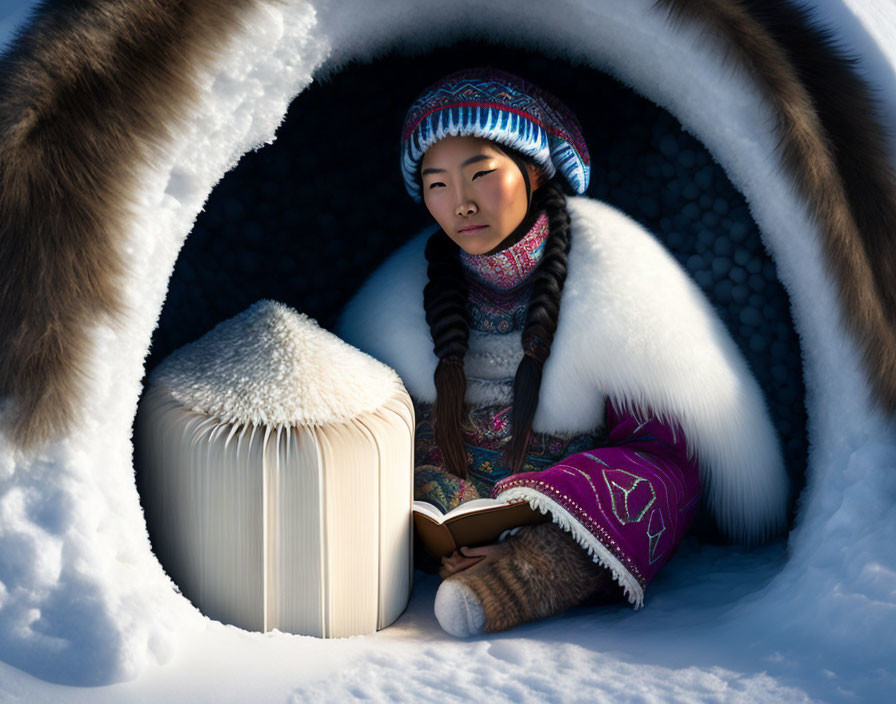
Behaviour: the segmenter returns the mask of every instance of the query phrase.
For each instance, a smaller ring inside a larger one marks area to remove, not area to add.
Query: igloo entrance
[[[333,328],[341,308],[382,260],[428,223],[427,212],[407,199],[396,165],[396,141],[406,103],[424,86],[460,65],[498,65],[571,96],[572,109],[580,116],[595,162],[590,194],[632,215],[661,239],[714,303],[761,384],[783,447],[795,494],[803,486],[807,447],[801,358],[786,294],[745,202],[708,150],[669,114],[599,71],[519,49],[464,41],[414,57],[392,55],[368,64],[351,65],[308,88],[293,101],[274,143],[248,155],[215,187],[178,257],[147,362],[147,374],[169,353],[263,298],[279,300]],[[700,560],[700,541],[691,541],[667,569],[675,581],[675,562],[682,560],[681,573],[697,573],[708,567]],[[767,576],[751,587],[760,590],[779,566],[780,549],[767,551]],[[704,512],[694,532],[703,541],[719,538]],[[142,456],[139,432],[134,435],[136,461]],[[148,516],[154,514],[145,494],[141,500]],[[157,539],[153,521],[148,522],[152,541]],[[136,463],[139,488],[142,467]]]
[[[66,84],[15,82],[40,64],[43,48],[105,36],[91,13],[94,3],[46,3],[42,15],[93,31],[53,34],[43,22],[40,44],[22,44],[7,75],[25,99],[4,106],[10,119],[33,118],[32,106],[43,106],[40,138],[9,143],[14,167],[47,165],[46,138],[71,158],[72,171],[42,170],[47,180],[16,179],[8,196],[24,195],[22,216],[4,220],[16,243],[48,230],[60,204],[85,204],[77,183],[92,182],[108,198],[91,200],[84,231],[90,244],[121,255],[121,280],[102,300],[60,294],[62,282],[89,283],[93,269],[83,250],[47,249],[51,264],[82,279],[15,278],[3,314],[56,288],[53,313],[79,333],[62,362],[69,384],[43,408],[43,431],[60,421],[56,436],[26,454],[4,437],[0,467],[3,484],[3,561],[0,565],[0,647],[5,662],[47,680],[91,685],[138,677],[198,642],[222,636],[237,651],[285,653],[296,644],[280,638],[264,641],[208,624],[172,588],[149,549],[132,473],[130,432],[143,374],[164,353],[259,298],[245,282],[246,300],[225,311],[203,304],[201,321],[167,309],[148,364],[143,363],[179,250],[210,237],[214,223],[192,223],[214,184],[249,149],[271,139],[289,100],[327,69],[340,81],[336,69],[349,59],[367,60],[405,41],[421,50],[463,37],[489,37],[505,45],[539,47],[513,68],[561,91],[586,122],[589,114],[558,81],[576,74],[563,62],[562,78],[546,75],[554,56],[605,69],[672,113],[706,144],[744,195],[790,296],[793,324],[800,336],[810,443],[806,487],[788,547],[720,564],[714,547],[696,551],[693,570],[680,571],[650,614],[601,621],[625,624],[610,647],[639,655],[622,658],[686,669],[696,662],[702,676],[720,665],[790,677],[789,656],[809,689],[818,661],[849,678],[848,690],[877,691],[867,672],[890,672],[891,649],[866,650],[867,643],[885,643],[892,626],[891,511],[892,427],[871,401],[893,389],[886,344],[869,357],[836,294],[844,272],[825,269],[830,220],[813,220],[818,203],[790,179],[807,162],[775,150],[783,104],[770,100],[762,72],[722,56],[725,39],[700,36],[700,20],[671,23],[654,2],[570,2],[568,12],[534,16],[502,5],[385,2],[359,12],[364,3],[226,3],[230,15],[212,2],[192,4],[199,14],[165,25],[168,50],[160,63],[119,61],[134,43],[103,43],[113,90],[83,111],[68,111]],[[691,260],[699,283],[715,298],[708,241],[700,242],[704,213],[724,220],[713,204],[668,215],[665,201],[648,190],[619,203]],[[870,153],[865,130],[851,130],[821,89],[823,124],[807,121],[809,137],[834,126],[859,139],[834,154],[828,173],[848,181],[848,198],[865,203],[855,185],[864,182],[885,215],[892,210],[885,141],[872,129],[877,159],[835,160]],[[309,286],[272,294],[330,324],[341,302],[374,264],[353,262],[335,294],[323,294],[333,277],[311,274]],[[654,144],[653,156],[628,154],[660,169],[677,149],[673,170],[693,168],[687,182],[719,184],[692,146],[671,125],[668,131],[634,133],[632,141]],[[726,320],[750,360],[783,339],[750,338],[756,312],[774,304],[747,292],[747,305]],[[768,20],[766,39],[794,59],[788,37],[808,37],[773,14],[783,3],[737,4],[738,9]],[[4,348],[4,393],[9,393],[46,349],[38,343]],[[829,78],[826,47],[802,46],[806,64],[788,66],[814,91]],[[194,269],[171,279],[171,302],[183,301],[179,280],[211,292],[231,289],[225,276],[205,287],[211,269]],[[869,275],[851,280],[876,316],[890,289]],[[880,64],[881,47],[853,23],[847,36],[853,47]],[[764,262],[753,271],[712,244],[712,254],[745,271],[747,287],[772,273]],[[140,41],[160,29],[138,18],[129,37],[152,56],[161,43]],[[394,184],[377,183],[397,211],[412,213],[390,167]],[[592,191],[613,203],[627,170],[607,168],[608,192]],[[393,124],[373,130],[385,150],[392,147]],[[76,158],[86,146],[106,148],[109,159]],[[864,329],[887,339],[888,319],[875,319]],[[720,577],[694,586],[691,578],[712,566]],[[674,655],[683,629],[693,634],[685,656]],[[27,248],[13,247],[4,254],[28,267]],[[387,233],[399,241],[417,229],[412,221]],[[266,230],[246,224],[245,240],[265,241]],[[841,18],[840,3],[817,1],[811,5]],[[685,603],[715,594],[709,609],[693,611]],[[875,80],[891,95],[892,72],[877,71]],[[870,273],[878,277],[889,251],[871,258]],[[699,5],[720,18],[735,3]],[[729,199],[727,219],[741,222],[741,204]],[[243,265],[253,257],[223,253],[220,261]],[[858,232],[869,233],[869,211],[858,211]],[[297,261],[280,264],[286,277],[302,275]],[[334,218],[317,226],[333,227],[338,206],[313,211]],[[73,199],[46,199],[48,184]],[[726,579],[725,568],[734,566],[745,579]],[[260,251],[253,266],[262,271],[269,254]],[[123,13],[140,12],[138,3],[117,6]],[[399,112],[407,104],[407,94],[390,103]],[[735,299],[735,282],[717,297]],[[20,420],[7,405],[3,420]],[[860,109],[848,116],[864,125]],[[356,254],[372,257],[376,244]],[[714,626],[690,630],[696,620]],[[773,635],[788,631],[783,646]]]
[[[806,422],[800,353],[786,294],[745,201],[706,148],[665,111],[596,70],[502,45],[464,42],[414,57],[391,55],[373,63],[351,65],[310,87],[294,100],[273,144],[243,157],[213,190],[178,258],[147,362],[147,373],[172,350],[193,339],[262,298],[278,299],[313,317],[331,330],[343,305],[382,260],[428,223],[428,215],[406,197],[397,168],[396,143],[405,106],[423,86],[460,65],[499,65],[564,94],[580,117],[594,157],[594,173],[589,194],[625,211],[655,233],[703,289],[718,310],[763,388],[797,494],[802,486],[807,453]]]

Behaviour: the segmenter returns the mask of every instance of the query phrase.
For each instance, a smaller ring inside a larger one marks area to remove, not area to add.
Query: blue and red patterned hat
[[[430,146],[448,136],[473,136],[482,137],[512,148],[533,159],[550,179],[559,170],[577,194],[585,193],[590,179],[590,157],[578,122],[572,112],[554,96],[529,82],[514,75],[496,69],[483,67],[464,70],[445,77],[425,90],[414,102],[406,115],[401,140],[401,168],[406,188],[415,202],[421,200],[418,172],[423,155]]]

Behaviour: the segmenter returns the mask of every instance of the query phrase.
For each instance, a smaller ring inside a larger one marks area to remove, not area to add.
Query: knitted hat
[[[448,136],[471,136],[482,137],[514,149],[533,159],[550,179],[558,169],[577,193],[582,194],[587,189],[590,177],[590,157],[577,120],[570,110],[551,94],[514,75],[491,68],[483,67],[457,72],[443,78],[425,90],[414,102],[406,115],[401,142],[401,168],[406,188],[415,202],[421,200],[418,178],[419,166],[425,151],[436,142]]]

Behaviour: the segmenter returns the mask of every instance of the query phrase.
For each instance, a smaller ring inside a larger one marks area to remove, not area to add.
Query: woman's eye
[[[474,174],[473,179],[474,180],[480,176],[486,174],[491,173],[496,170],[494,169],[490,169],[492,170],[479,171]]]
[[[442,182],[431,182],[429,186],[430,189],[437,187],[443,187],[446,185]]]

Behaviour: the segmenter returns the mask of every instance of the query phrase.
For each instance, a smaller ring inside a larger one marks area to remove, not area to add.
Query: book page
[[[188,410],[165,393],[147,394],[146,416],[137,428],[148,435],[141,444],[147,473],[141,480],[148,507],[147,518],[159,558],[187,597],[208,616],[253,631],[279,630],[328,637],[369,633],[394,621],[406,608],[412,580],[412,532],[410,510],[413,487],[413,406],[401,385],[382,409],[350,422],[321,428],[269,429],[265,426],[234,426]]]
[[[430,519],[437,524],[442,524],[453,518],[469,513],[477,512],[488,509],[509,505],[507,501],[489,498],[485,497],[471,500],[463,503],[448,512],[443,514],[438,507],[428,502],[417,500],[413,501],[413,511],[423,515]]]
[[[231,424],[225,424],[210,432],[207,441],[197,440],[193,446],[194,457],[193,466],[195,481],[191,483],[192,511],[200,521],[198,543],[193,555],[198,555],[199,570],[203,578],[200,586],[202,609],[205,614],[253,631],[263,628],[263,557],[262,494],[263,432],[252,426],[235,429]]]
[[[325,635],[323,583],[325,541],[323,521],[323,467],[316,434],[305,428],[282,429],[269,439],[265,455],[267,519],[267,548],[265,630],[276,628],[284,631],[321,637]]]
[[[369,431],[378,449],[380,498],[379,505],[379,591],[378,630],[396,621],[406,607],[411,590],[413,537],[410,511],[413,488],[413,446],[414,416],[410,398],[402,386],[396,386],[396,395],[375,413],[360,417],[356,420]]]
[[[263,626],[263,586],[262,481],[260,470],[263,442],[251,427],[237,428],[212,417],[186,409],[173,399],[164,387],[155,387],[144,396],[138,431],[144,436],[141,446],[142,485],[146,492],[144,501],[154,549],[168,572],[186,597],[208,616],[249,630],[261,630]]]
[[[325,556],[324,567],[325,637],[340,637],[376,631],[378,610],[379,514],[379,459],[377,447],[369,432],[359,432],[358,425],[347,423],[328,425],[315,429],[323,465]]]

